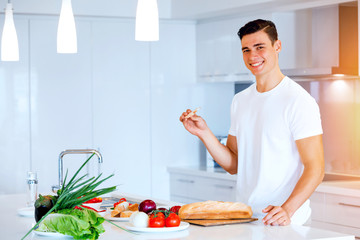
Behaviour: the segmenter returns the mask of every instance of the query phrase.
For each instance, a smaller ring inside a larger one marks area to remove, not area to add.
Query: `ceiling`
[[[324,6],[341,3],[352,2],[348,0],[158,0],[159,14],[161,19],[199,20],[203,20],[233,16],[237,16],[248,15],[261,12],[278,11],[287,11]],[[72,0],[73,11],[76,16],[120,17],[129,18],[134,18],[136,13],[137,0]],[[58,15],[61,7],[61,0],[11,0],[14,10],[14,14],[43,14]],[[4,9],[8,0],[0,0],[0,9]]]

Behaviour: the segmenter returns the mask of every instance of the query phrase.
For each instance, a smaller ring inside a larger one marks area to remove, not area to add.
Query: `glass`
[[[27,204],[30,208],[30,206],[34,206],[34,204],[38,196],[37,192],[38,188],[38,184],[37,173],[35,172],[28,172],[27,176],[28,194],[28,200]]]

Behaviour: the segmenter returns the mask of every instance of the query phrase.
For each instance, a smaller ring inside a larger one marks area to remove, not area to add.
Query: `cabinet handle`
[[[225,77],[230,75],[228,74],[211,74],[207,75],[201,75],[199,76],[203,78],[216,77]]]
[[[232,189],[235,187],[226,185],[221,185],[215,184],[214,186],[217,188],[223,188]]]
[[[338,204],[343,206],[354,207],[360,208],[360,205],[350,204],[339,202]]]
[[[195,181],[194,180],[182,179],[177,179],[178,182],[187,183],[194,183]]]

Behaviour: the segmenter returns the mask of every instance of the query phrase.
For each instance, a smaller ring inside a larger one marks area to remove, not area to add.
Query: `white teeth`
[[[261,62],[257,62],[259,63],[250,64],[255,67],[260,65],[261,64],[263,63]]]

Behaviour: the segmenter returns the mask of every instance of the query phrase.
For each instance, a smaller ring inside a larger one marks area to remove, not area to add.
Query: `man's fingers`
[[[185,119],[188,119],[186,117],[189,113],[193,112],[189,109],[186,110],[186,111],[182,113],[179,119],[182,123]]]
[[[277,214],[275,214],[272,218],[267,221],[267,224],[276,225],[280,225],[280,222],[281,224],[284,220],[281,219],[285,217],[280,215],[282,214],[279,213]]]
[[[284,218],[280,218],[278,221],[278,224],[281,226],[285,226],[290,224],[290,220],[286,220],[288,219],[285,217]]]
[[[282,226],[289,225],[291,221],[289,217],[287,212],[281,207],[279,206],[274,206],[270,205],[261,211],[265,212],[263,213],[268,213],[262,220],[265,225],[270,225],[274,226],[278,225]]]
[[[275,207],[271,205],[267,206],[265,209],[261,210],[265,213],[268,212],[273,208]]]
[[[281,208],[279,207],[270,206],[272,207],[271,210],[267,211],[268,213],[263,219],[264,224],[267,225],[272,223],[278,219],[278,218],[282,216],[281,214],[277,214],[281,211]],[[268,208],[264,209],[264,210],[268,210],[266,209]]]
[[[182,123],[183,122],[185,118],[185,114],[187,113],[183,112],[180,117],[179,119]]]

